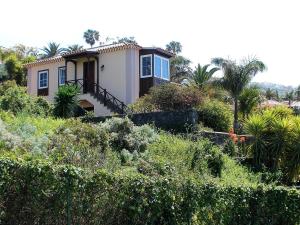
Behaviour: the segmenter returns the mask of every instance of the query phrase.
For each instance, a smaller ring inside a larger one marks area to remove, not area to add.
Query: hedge
[[[47,162],[35,161],[22,161],[13,159],[4,158],[0,160],[0,224],[16,224],[20,225],[37,224],[41,225],[74,224],[120,224],[124,225],[147,224],[180,224],[251,225],[300,225],[300,194],[297,190],[280,187],[270,187],[264,186],[256,188],[244,187],[220,186],[216,184],[205,184],[185,178],[165,177],[159,176],[147,177],[137,173],[125,174],[112,174],[103,170],[93,173],[71,166],[62,166],[52,165]]]

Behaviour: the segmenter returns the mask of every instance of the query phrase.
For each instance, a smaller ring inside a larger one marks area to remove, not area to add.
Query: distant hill
[[[295,88],[291,86],[287,86],[279,84],[278,84],[267,82],[253,82],[250,84],[258,86],[260,88],[265,91],[266,90],[269,88],[272,90],[276,91],[277,90],[279,94],[279,96],[285,96],[286,93],[293,90]]]

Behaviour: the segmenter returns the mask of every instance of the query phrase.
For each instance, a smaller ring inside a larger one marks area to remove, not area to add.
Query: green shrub
[[[53,112],[54,116],[64,118],[69,118],[75,115],[75,111],[79,104],[78,96],[79,92],[79,90],[78,86],[74,85],[65,85],[60,87],[59,86],[58,92],[57,92],[55,97],[54,98],[54,108]]]
[[[46,224],[50,225],[67,224],[67,217],[71,218],[72,224],[85,224],[94,225],[98,224],[147,225],[154,224],[177,225],[191,224],[200,225],[247,225],[251,224],[262,225],[299,225],[300,217],[300,192],[293,189],[288,189],[281,187],[262,186],[254,188],[239,186],[220,186],[213,183],[203,183],[187,178],[176,179],[169,176],[147,176],[135,173],[113,174],[103,170],[98,171],[92,174],[88,173],[84,170],[70,166],[57,166],[43,161],[20,161],[4,158],[0,160],[0,224]]]
[[[149,94],[142,97],[135,103],[130,106],[134,112],[150,112],[159,110],[162,111],[169,111],[184,110],[194,108],[202,102],[202,94],[200,90],[194,87],[189,87],[183,86],[173,83],[164,84],[152,87]]]
[[[135,151],[141,153],[145,151],[147,147],[147,145],[151,143],[157,139],[157,135],[154,130],[147,125],[139,126],[134,126],[133,122],[126,117],[125,119],[119,118],[113,118],[105,122],[101,125],[110,135],[110,143],[114,151],[120,152],[125,149],[132,153]]]
[[[83,123],[78,120],[69,120],[57,128],[53,135],[50,136],[49,139],[48,155],[57,163],[70,164],[79,166],[83,167],[87,167],[91,169],[95,169],[99,167],[104,163],[105,157],[105,153],[108,147],[108,134],[98,125]]]
[[[254,160],[254,164],[255,168],[260,170],[265,167],[271,171],[275,171],[282,170],[285,174],[285,182],[290,183],[300,181],[300,148],[299,143],[300,123],[299,117],[293,116],[291,110],[284,107],[277,107],[265,110],[259,114],[253,115],[249,117],[245,124],[245,130],[254,136],[254,140],[250,147]]]
[[[209,127],[216,131],[223,131],[225,132],[230,131],[229,130],[232,125],[232,110],[229,105],[226,104],[220,101],[215,100],[212,100],[205,102],[200,106],[197,108],[199,116],[199,120],[205,125],[203,126]]]

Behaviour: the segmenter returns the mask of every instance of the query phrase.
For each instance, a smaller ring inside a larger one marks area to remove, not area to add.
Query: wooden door
[[[94,87],[95,79],[95,63],[94,61],[90,61],[88,62],[84,62],[83,67],[83,80],[84,78],[83,85],[83,92],[86,93],[88,92],[93,93],[95,92],[95,85]]]

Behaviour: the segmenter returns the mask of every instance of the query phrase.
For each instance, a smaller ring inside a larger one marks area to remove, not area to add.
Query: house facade
[[[77,84],[80,89],[80,93],[79,98],[81,107],[89,110],[93,110],[96,116],[106,116],[115,113],[125,113],[126,105],[133,103],[141,96],[147,93],[151,87],[170,80],[170,58],[174,55],[160,48],[144,48],[135,44],[123,43],[102,46],[73,52],[50,58],[36,61],[25,65],[28,73],[27,80],[28,93],[34,96],[43,96],[53,102],[55,94],[58,90],[59,86],[64,85]]]

